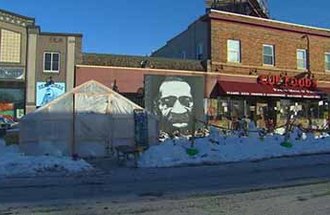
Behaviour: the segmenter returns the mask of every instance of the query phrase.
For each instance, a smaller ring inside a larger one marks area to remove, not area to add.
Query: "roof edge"
[[[273,19],[269,19],[257,17],[255,17],[247,15],[239,14],[230,12],[222,11],[211,9],[210,12],[214,12],[215,13],[229,15],[238,17],[242,17],[251,19],[263,21],[271,23],[282,24],[286,25],[291,26],[297,27],[304,28],[312,30],[324,31],[328,33],[330,33],[330,29],[318,27],[311,26],[299,24],[282,21],[278,21]]]
[[[40,35],[48,36],[46,35],[53,36],[70,36],[83,37],[83,34],[81,33],[62,33],[58,32],[60,33],[54,32],[40,32],[39,36]]]
[[[24,16],[13,12],[1,9],[0,8],[0,12],[1,12],[14,16],[21,18],[26,20],[33,21],[33,23],[35,22],[35,18]]]

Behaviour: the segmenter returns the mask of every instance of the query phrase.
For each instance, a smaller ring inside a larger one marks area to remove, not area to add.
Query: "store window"
[[[56,52],[45,52],[44,55],[44,72],[52,72],[57,73],[59,72],[60,64],[60,53]]]
[[[274,47],[275,46],[271,45],[264,44],[263,47],[263,65],[272,66],[274,66]]]
[[[302,69],[306,70],[307,68],[307,57],[306,50],[304,49],[297,49],[297,67],[298,69]]]
[[[24,113],[24,89],[16,89],[0,88],[0,115],[11,116],[9,117],[15,118],[17,119],[22,117]]]
[[[0,55],[0,62],[16,63],[20,63],[21,51],[21,34],[3,29],[1,31],[1,36]]]
[[[236,40],[228,40],[227,43],[227,61],[230,62],[235,63],[239,63],[241,62],[240,45],[240,41]]]
[[[329,72],[330,72],[330,52],[326,53],[325,54],[325,70]]]

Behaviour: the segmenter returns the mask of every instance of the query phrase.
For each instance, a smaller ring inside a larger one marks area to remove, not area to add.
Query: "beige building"
[[[21,118],[24,114],[34,110],[48,101],[73,88],[74,86],[74,76],[75,64],[80,62],[82,58],[81,50],[82,34],[49,33],[42,32],[35,22],[34,18],[27,17],[3,10],[0,10],[0,114],[11,116],[15,118]]]

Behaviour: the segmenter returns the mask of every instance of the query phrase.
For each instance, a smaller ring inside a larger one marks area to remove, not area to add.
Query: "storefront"
[[[258,127],[266,127],[270,124],[273,126],[281,126],[286,123],[288,116],[293,116],[296,124],[302,123],[302,125],[306,127],[311,124],[316,127],[322,127],[324,120],[328,118],[328,104],[327,95],[323,92],[319,90],[317,81],[309,78],[305,78],[299,79],[294,77],[271,75],[262,75],[255,79],[249,79],[239,82],[223,80],[218,80],[211,93],[210,99],[208,99],[207,115],[210,123],[225,127],[230,127],[232,122],[241,118],[246,117],[254,121]]]
[[[25,99],[25,83],[23,77],[24,69],[19,67],[15,68],[0,67],[0,115],[5,115],[14,119],[19,119],[24,115]]]

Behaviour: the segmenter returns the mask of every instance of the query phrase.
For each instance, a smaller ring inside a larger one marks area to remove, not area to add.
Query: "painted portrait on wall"
[[[53,84],[47,85],[46,82],[37,82],[37,86],[36,91],[37,94],[36,99],[36,106],[38,107],[43,106],[56,98],[61,95],[65,93],[65,83],[63,82],[58,82]]]
[[[192,125],[193,119],[203,119],[204,111],[203,111],[204,81],[202,76],[172,76],[150,75],[145,75],[145,108],[160,118],[160,129],[165,132],[169,133],[173,133],[174,131],[178,131],[182,133],[187,133],[192,130]]]

